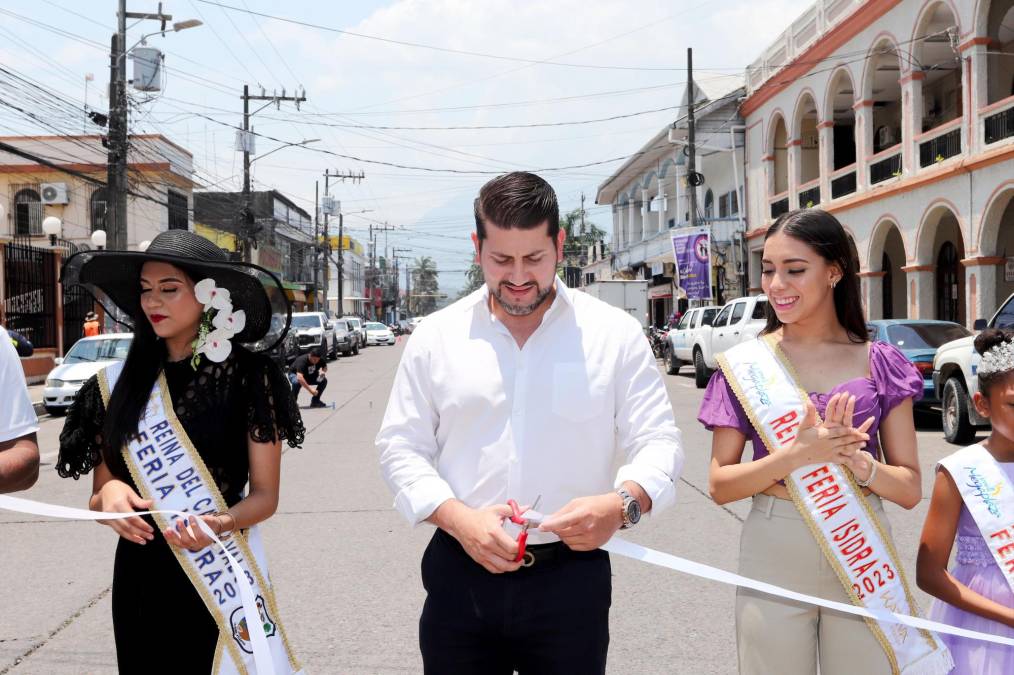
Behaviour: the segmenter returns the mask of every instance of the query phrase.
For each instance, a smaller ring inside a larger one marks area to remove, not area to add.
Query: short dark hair
[[[315,356],[319,358],[324,358],[326,353],[324,347],[321,346],[311,350],[310,355]]]
[[[811,208],[794,210],[783,214],[770,226],[765,235],[765,241],[780,232],[808,245],[829,264],[836,264],[842,272],[842,276],[833,289],[833,297],[837,319],[846,331],[850,341],[856,343],[866,343],[869,338],[865,321],[857,266],[852,253],[851,238],[837,218],[826,211]],[[783,326],[773,309],[773,303],[768,302],[766,308],[766,325],[762,333],[769,334]]]
[[[501,175],[489,181],[483,186],[474,202],[474,211],[477,237],[480,243],[486,238],[486,228],[488,224],[505,229],[534,229],[544,222],[548,222],[548,233],[555,243],[559,230],[559,209],[555,192],[548,182],[533,173],[519,171]]]

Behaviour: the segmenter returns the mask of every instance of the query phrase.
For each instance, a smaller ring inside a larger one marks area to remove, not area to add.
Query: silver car
[[[52,415],[63,415],[72,404],[83,383],[108,365],[125,359],[133,337],[133,333],[118,333],[82,338],[76,342],[63,359],[56,359],[56,366],[47,377],[43,394],[43,402],[46,412]]]

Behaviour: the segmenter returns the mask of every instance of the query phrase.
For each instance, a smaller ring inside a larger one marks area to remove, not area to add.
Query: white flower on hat
[[[212,322],[213,326],[220,331],[228,333],[230,337],[242,332],[246,324],[246,318],[244,310],[231,311],[231,303],[228,310],[224,309],[219,310]]]
[[[216,329],[208,334],[202,343],[195,349],[195,354],[205,354],[210,359],[215,362],[221,362],[225,360],[231,352],[232,346],[230,338],[233,336],[228,331],[221,329]]]
[[[213,278],[206,278],[195,285],[194,290],[195,296],[198,301],[204,304],[205,311],[211,309],[222,310],[228,308],[231,312],[231,302],[230,291],[225,288],[218,288]]]

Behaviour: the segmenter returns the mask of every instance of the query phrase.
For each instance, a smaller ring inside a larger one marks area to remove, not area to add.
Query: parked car
[[[900,320],[874,320],[867,323],[870,340],[885,342],[898,348],[918,370],[924,379],[924,389],[923,398],[916,404],[922,407],[931,406],[939,403],[933,380],[933,360],[939,347],[946,343],[972,335],[971,331],[957,323],[947,321],[898,319]]]
[[[702,325],[695,334],[691,350],[697,389],[706,387],[710,375],[717,366],[717,355],[737,344],[750,340],[757,336],[766,324],[766,309],[768,302],[766,296],[760,295],[734,299],[725,304],[710,325]]]
[[[350,321],[344,318],[342,319],[335,319],[331,321],[335,337],[335,350],[341,352],[344,356],[358,355],[360,350],[358,337]]]
[[[323,347],[328,358],[332,359],[336,358],[338,352],[333,323],[327,319],[326,313],[321,312],[298,312],[292,314],[291,325],[291,330],[295,333],[300,353],[305,353],[318,348]]]
[[[980,416],[971,401],[978,387],[977,370],[980,359],[974,348],[974,336],[970,335],[939,346],[933,364],[933,379],[937,398],[941,401],[942,426],[946,440],[956,444],[965,444],[973,438],[977,429],[989,427],[988,420]],[[987,328],[1005,328],[1014,327],[1014,295],[1012,293],[988,321],[977,319],[973,328],[978,331]]]
[[[397,324],[401,331],[401,335],[407,335],[412,333],[415,327],[415,326],[405,319],[397,320]]]
[[[47,376],[43,393],[43,402],[46,412],[52,415],[63,415],[72,404],[83,383],[108,365],[125,359],[133,337],[133,333],[115,333],[83,338],[77,341],[62,359],[56,359],[56,366]]]
[[[413,331],[417,327],[422,321],[424,317],[418,316],[419,317],[414,317],[408,320],[410,325]]]
[[[368,344],[383,344],[394,345],[396,342],[396,338],[391,329],[382,323],[376,322],[367,322],[365,326]]]
[[[349,323],[358,340],[358,346],[362,348],[367,346],[366,337],[366,332],[363,326],[363,320],[358,317],[347,316],[342,318]]]
[[[288,366],[300,355],[300,351],[296,334],[290,329],[279,343],[266,353],[284,372],[288,372]]]
[[[693,357],[693,347],[696,335],[700,328],[704,326],[710,326],[722,308],[718,306],[706,306],[687,310],[673,329],[669,331],[668,338],[669,346],[667,364],[667,374],[676,375],[683,363],[692,363]]]

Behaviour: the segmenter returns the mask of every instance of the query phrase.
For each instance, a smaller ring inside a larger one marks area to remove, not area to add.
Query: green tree
[[[423,316],[434,311],[436,307],[439,291],[438,271],[436,263],[429,255],[415,259],[411,273],[412,286],[411,295],[407,301],[410,314],[414,316]]]
[[[567,234],[564,244],[563,259],[560,265],[560,271],[567,268],[579,268],[587,264],[587,252],[589,247],[606,237],[607,233],[585,218],[584,224],[582,228],[582,208],[575,208],[561,217],[560,226]]]
[[[463,298],[481,287],[484,283],[484,277],[480,266],[476,263],[472,262],[466,274],[466,286],[459,292],[458,299]]]

